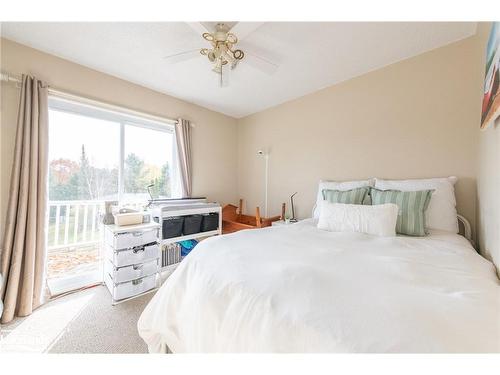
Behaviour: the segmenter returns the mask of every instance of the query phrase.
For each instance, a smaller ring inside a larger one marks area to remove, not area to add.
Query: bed
[[[319,230],[314,219],[307,219],[297,224],[244,231],[208,239],[200,243],[178,267],[152,299],[142,314],[138,323],[139,334],[147,344],[150,352],[388,352],[500,352],[500,284],[493,264],[479,255],[463,236],[443,231],[433,231],[425,238],[402,237],[379,237],[358,233],[330,232]]]

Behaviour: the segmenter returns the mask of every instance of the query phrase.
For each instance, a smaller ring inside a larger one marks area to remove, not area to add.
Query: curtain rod
[[[4,82],[14,82],[19,84],[23,82],[22,81],[19,77],[9,74],[9,73],[2,72],[0,73],[1,81]]]
[[[53,88],[49,86],[49,94],[57,97],[63,99],[76,101],[110,110],[124,113],[135,116],[143,117],[155,121],[164,122],[170,124],[175,124],[179,121],[176,120],[160,116],[150,114],[134,110],[114,104],[108,103],[78,95],[70,93],[66,91]],[[1,72],[0,77],[2,82],[13,82],[19,85],[22,83],[22,79],[18,76],[5,72]],[[191,123],[191,127],[195,127],[195,125]]]

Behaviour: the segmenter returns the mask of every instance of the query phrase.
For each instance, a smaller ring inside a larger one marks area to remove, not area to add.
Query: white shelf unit
[[[199,239],[222,234],[222,207],[217,203],[191,203],[189,204],[183,204],[163,206],[154,207],[151,211],[154,219],[158,218],[158,224],[160,225],[159,236],[159,241],[161,245],[165,245],[187,240],[195,239]],[[218,213],[218,228],[215,230],[202,232],[163,239],[163,221],[165,218],[182,216],[210,214],[211,213]],[[161,270],[168,269],[175,265],[179,264],[181,262],[161,267]]]

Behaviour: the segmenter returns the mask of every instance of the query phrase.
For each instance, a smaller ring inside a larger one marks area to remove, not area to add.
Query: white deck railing
[[[100,241],[100,235],[101,223],[100,218],[104,211],[104,201],[100,200],[66,200],[62,201],[49,201],[48,208],[48,212],[49,220],[47,229],[48,251],[63,248],[73,248],[95,244]],[[139,202],[127,204],[128,207],[140,209],[144,206],[144,202]]]
[[[96,201],[98,200],[86,201],[75,200],[71,201],[49,201],[48,210],[49,217],[48,228],[48,250],[86,245],[90,245],[99,241],[100,222],[99,218],[104,209],[104,201]]]

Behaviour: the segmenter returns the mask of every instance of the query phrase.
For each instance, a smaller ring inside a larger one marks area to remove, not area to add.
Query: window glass
[[[87,116],[54,110],[49,110],[49,200],[55,201],[66,200],[118,200],[118,180],[120,128],[119,123],[95,118]]]
[[[124,190],[123,201],[145,200],[150,199],[150,193],[155,198],[168,198],[172,197],[172,151],[173,134],[148,128],[131,125],[125,125],[124,158]]]

